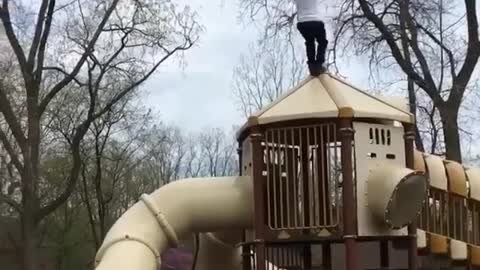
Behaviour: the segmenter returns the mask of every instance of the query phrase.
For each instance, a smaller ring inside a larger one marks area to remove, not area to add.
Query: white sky
[[[238,0],[193,0],[188,3],[197,10],[205,29],[197,46],[186,53],[187,66],[184,70],[176,63],[170,62],[162,67],[159,72],[143,86],[148,91],[145,95],[145,104],[160,113],[161,119],[166,122],[178,125],[187,130],[194,131],[212,127],[222,127],[229,129],[234,125],[238,126],[243,124],[244,119],[235,102],[231,86],[233,69],[238,62],[240,55],[248,50],[248,45],[257,38],[257,30],[252,26],[246,26],[238,21]],[[358,71],[362,70],[358,63],[347,63],[350,68],[342,70],[342,74],[347,75],[353,83],[365,82],[368,75]]]
[[[175,124],[192,131],[208,127],[222,127],[229,128],[233,125],[240,125],[242,120],[241,113],[237,109],[231,89],[232,73],[234,68],[241,53],[246,51],[248,44],[256,38],[255,29],[242,26],[238,23],[237,14],[238,10],[236,1],[231,0],[224,4],[219,0],[200,1],[196,0],[188,2],[198,11],[202,24],[205,28],[205,32],[201,34],[199,44],[184,55],[187,64],[184,69],[177,63],[170,62],[161,68],[159,72],[146,83],[144,87],[148,92],[145,97],[145,103],[156,111],[160,112],[161,119],[167,122]]]
[[[143,87],[143,100],[146,106],[151,108],[161,116],[159,120],[178,126],[187,131],[198,131],[206,128],[219,127],[230,130],[232,126],[241,126],[244,121],[242,114],[239,110],[232,92],[231,86],[233,71],[239,60],[241,54],[247,52],[249,44],[257,39],[258,31],[252,26],[246,26],[238,21],[238,0],[175,0],[174,2],[180,5],[186,3],[199,13],[200,23],[206,28],[195,48],[186,52],[185,57],[187,64],[183,69],[176,61],[168,61],[165,65],[161,66],[159,70]],[[349,82],[367,90],[369,86],[367,63],[369,59],[352,58],[340,59],[340,70]],[[36,4],[38,0],[29,0]],[[332,34],[327,28],[328,34]]]

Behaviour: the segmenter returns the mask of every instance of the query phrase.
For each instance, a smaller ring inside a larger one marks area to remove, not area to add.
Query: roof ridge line
[[[333,75],[329,74],[332,78],[353,88],[359,92],[365,95],[382,103],[390,107],[407,114],[412,115],[412,113],[408,111],[406,111],[395,106],[377,97],[362,90],[356,86],[340,78]]]
[[[269,104],[269,105],[258,111],[253,115],[251,116],[259,117],[265,113],[267,111],[285,99],[298,90],[307,83],[315,78],[317,78],[313,76],[309,75],[299,83],[291,88],[291,89],[287,91],[280,96],[275,100]]]

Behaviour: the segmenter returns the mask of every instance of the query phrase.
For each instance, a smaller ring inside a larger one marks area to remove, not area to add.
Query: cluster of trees
[[[155,123],[148,112],[139,112],[138,106],[125,106],[94,122],[88,131],[81,146],[81,165],[79,181],[69,198],[40,225],[40,231],[46,235],[40,235],[44,240],[40,246],[55,255],[55,269],[87,269],[91,268],[95,252],[100,246],[107,232],[116,219],[137,201],[141,194],[150,193],[161,186],[178,179],[194,177],[237,174],[237,153],[232,135],[220,129],[214,129],[197,133],[188,133],[177,127]],[[56,153],[50,153],[45,165],[45,189],[49,189],[49,194],[56,194],[63,184],[63,179],[71,166],[69,158]]]
[[[13,248],[20,269],[29,270],[40,269],[45,256],[50,269],[91,269],[94,254],[114,220],[138,199],[141,193],[150,192],[164,184],[185,177],[234,174],[237,169],[236,154],[233,135],[220,129],[214,129],[196,134],[189,134],[178,127],[163,124],[149,111],[143,111],[138,88],[168,60],[181,60],[182,53],[196,44],[203,27],[198,23],[197,14],[187,6],[181,6],[170,0],[149,1],[127,0],[44,0],[35,2],[2,0],[0,4],[0,61],[0,218],[14,222],[13,230],[0,229],[9,241],[1,245]]]
[[[142,110],[140,99],[133,95],[125,98],[105,114],[92,122],[79,145],[79,177],[67,199],[37,224],[35,232],[38,239],[33,252],[45,258],[35,258],[37,262],[47,262],[52,269],[91,269],[95,252],[100,246],[108,230],[119,216],[137,201],[141,194],[150,193],[161,186],[178,179],[191,177],[235,175],[238,169],[237,150],[233,134],[217,128],[199,132],[187,132],[179,127],[160,123],[152,112]],[[71,118],[73,114],[63,114],[64,117],[52,120],[44,132],[45,146],[42,150],[41,174],[38,184],[39,199],[47,201],[55,198],[71,184],[65,181],[69,176],[74,163],[69,149],[70,145],[55,135],[58,131],[65,137],[71,123],[65,118]],[[22,220],[22,208],[14,206],[23,196],[22,183],[8,153],[4,148],[0,148],[0,187],[4,201],[0,205],[0,218],[18,219],[19,225]],[[21,248],[23,241],[12,235],[8,246]],[[75,108],[76,104],[68,102],[62,106],[70,109]],[[7,233],[15,234],[16,230]]]

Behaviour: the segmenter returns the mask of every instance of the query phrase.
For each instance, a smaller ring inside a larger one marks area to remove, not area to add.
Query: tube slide
[[[242,230],[230,231],[211,233],[204,233],[200,234],[200,241],[199,252],[195,270],[238,270],[242,269],[242,264],[241,249],[236,245],[242,241]]]
[[[112,226],[96,256],[96,270],[156,270],[161,268],[160,254],[167,248],[177,246],[179,239],[185,238],[193,233],[208,233],[201,235],[201,243],[197,269],[240,269],[240,261],[239,250],[233,245],[241,240],[240,234],[232,234],[232,231],[253,227],[253,186],[250,177],[237,177],[200,178],[177,181],[162,187],[149,195],[142,195],[141,199],[118,219],[116,223]],[[219,233],[227,229],[230,233]]]

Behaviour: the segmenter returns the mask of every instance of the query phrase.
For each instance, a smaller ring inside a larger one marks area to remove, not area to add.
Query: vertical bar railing
[[[335,171],[339,164],[340,147],[336,135],[336,125],[332,123],[308,126],[266,129],[264,136],[266,174],[267,192],[267,222],[270,229],[274,230],[297,229],[301,230],[338,227],[340,220],[340,212],[339,193],[334,189],[338,187],[338,177]]]

